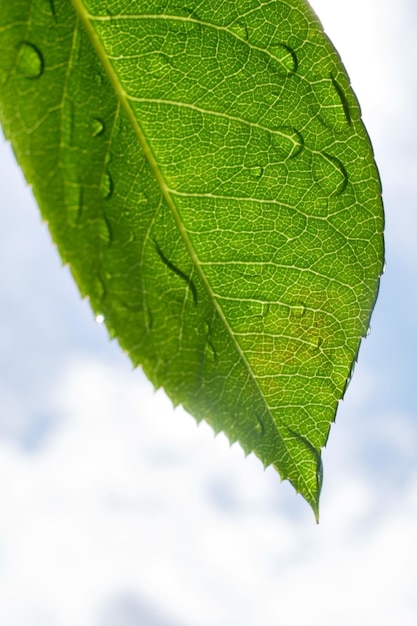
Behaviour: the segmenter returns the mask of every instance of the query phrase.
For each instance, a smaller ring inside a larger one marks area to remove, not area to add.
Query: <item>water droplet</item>
[[[278,99],[279,99],[279,94],[278,94],[274,92],[267,92],[264,97],[265,101],[266,102],[271,105],[275,105],[276,104]]]
[[[371,332],[371,326],[369,326],[366,332],[366,338],[370,336]]]
[[[148,61],[148,72],[154,76],[158,78],[163,77],[169,72],[170,68],[170,60],[165,54],[161,53],[154,53],[149,56]]]
[[[387,265],[386,262],[384,262],[382,270],[382,275],[385,274]]]
[[[213,363],[217,363],[217,352],[213,344],[210,340],[208,340],[205,346],[205,354],[206,360]]]
[[[254,416],[256,417],[257,422],[255,426],[256,431],[259,435],[263,436],[265,433],[265,426],[263,422],[259,416],[258,415]]]
[[[290,313],[291,317],[296,318],[300,318],[304,316],[306,312],[306,308],[304,304],[300,303],[290,307]]]
[[[270,50],[273,56],[279,63],[283,71],[286,75],[291,74],[296,72],[298,68],[298,61],[297,56],[294,50],[285,44],[281,43],[273,44],[270,46]]]
[[[348,176],[344,165],[335,157],[323,152],[324,153],[315,153],[313,156],[313,176],[317,183],[330,195],[337,195],[342,193],[346,188],[348,181]]]
[[[21,74],[30,79],[34,79],[38,78],[42,75],[44,68],[44,63],[42,55],[39,49],[34,45],[28,42],[22,42],[19,49],[17,60],[17,67]]]
[[[144,306],[145,320],[145,326],[148,333],[152,330],[154,321],[152,313],[149,307],[145,304]]]
[[[101,197],[104,199],[108,199],[112,196],[113,190],[113,182],[110,174],[108,170],[106,170],[103,175],[101,186]]]
[[[49,4],[50,10],[52,15],[55,20],[56,22],[57,20],[55,4],[55,0],[49,0]]]
[[[271,135],[271,143],[274,151],[274,155],[278,156],[280,160],[291,158],[293,158],[300,154],[304,146],[304,140],[302,136],[295,128],[287,126],[279,126],[281,127],[276,127]]]
[[[352,122],[349,104],[343,89],[333,76],[331,77],[332,84],[342,106],[343,112],[347,122],[351,126]]]
[[[264,172],[264,170],[262,166],[257,165],[249,168],[249,172],[251,177],[257,179],[261,178]]]
[[[342,132],[346,129],[346,125],[351,126],[352,122],[351,109],[343,87],[337,81],[331,74],[329,77],[315,83],[312,94],[314,99],[311,103],[314,110],[326,127],[337,132]]]
[[[100,240],[106,245],[110,245],[112,238],[111,228],[109,223],[106,217],[104,216],[103,216],[99,223],[98,231]]]
[[[98,314],[95,319],[97,324],[103,324],[105,320],[105,319],[104,315],[100,314]]]
[[[92,118],[91,122],[90,123],[91,133],[93,137],[97,137],[103,134],[105,130],[105,126],[103,121],[101,119],[97,118]]]
[[[311,342],[312,346],[312,350],[313,352],[317,352],[321,349],[323,342],[323,338],[319,336],[315,336],[317,337],[312,337]]]
[[[247,41],[249,36],[247,26],[241,21],[239,20],[235,22],[231,24],[230,23],[229,30],[231,31],[238,37],[243,40]]]

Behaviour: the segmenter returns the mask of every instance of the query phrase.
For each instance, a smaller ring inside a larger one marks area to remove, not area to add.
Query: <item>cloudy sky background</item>
[[[361,104],[383,179],[387,225],[387,266],[369,337],[362,346],[359,362],[324,455],[325,478],[319,527],[304,501],[252,456],[245,460],[239,446],[232,446],[179,409],[174,411],[162,392],[155,393],[140,371],[132,371],[129,362],[94,319],[86,301],[81,301],[67,269],[63,268],[6,142],[0,138],[0,623],[5,626],[301,626],[349,626],[353,624],[415,626],[417,620],[417,427],[415,379],[417,368],[416,282],[417,102],[417,9],[413,0],[316,0],[311,1],[344,61]]]

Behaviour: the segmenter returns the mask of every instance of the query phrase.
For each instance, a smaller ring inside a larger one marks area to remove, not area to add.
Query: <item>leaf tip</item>
[[[317,500],[311,504],[315,519],[317,525],[319,525],[319,516],[320,518],[319,509],[319,493],[317,499]]]

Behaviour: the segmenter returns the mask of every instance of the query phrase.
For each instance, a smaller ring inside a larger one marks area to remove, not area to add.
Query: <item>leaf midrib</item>
[[[273,416],[271,408],[268,403],[253,371],[243,351],[227,321],[222,309],[214,297],[212,288],[205,274],[202,269],[200,261],[190,240],[186,229],[171,195],[171,191],[165,181],[158,164],[139,123],[129,103],[129,97],[127,93],[122,87],[115,71],[106,54],[99,38],[90,21],[89,16],[81,0],[71,0],[76,13],[83,24],[94,48],[103,66],[119,100],[126,113],[152,171],[176,223],[187,250],[215,308],[236,349],[238,355],[246,368],[251,379],[255,385],[259,395],[267,410],[273,424],[289,456],[295,465],[295,461]],[[311,493],[306,483],[312,501],[316,501],[316,494]]]

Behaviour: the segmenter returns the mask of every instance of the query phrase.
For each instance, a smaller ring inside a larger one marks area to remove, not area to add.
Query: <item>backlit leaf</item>
[[[0,119],[65,262],[69,264],[82,294],[88,296],[95,312],[137,365],[141,365],[156,387],[163,386],[175,404],[181,404],[199,420],[203,419],[280,472],[309,501],[317,516],[321,480],[321,454],[375,302],[383,262],[382,211],[379,180],[370,145],[345,69],[306,0],[213,0],[204,2],[193,0],[0,0]]]

